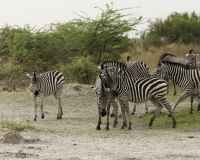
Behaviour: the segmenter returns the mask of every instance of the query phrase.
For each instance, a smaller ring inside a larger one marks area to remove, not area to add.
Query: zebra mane
[[[177,57],[177,56],[169,53],[165,53],[160,56],[160,60],[164,59],[167,55],[168,56]]]
[[[164,58],[168,56],[174,57],[178,57],[174,55],[169,53],[164,53],[160,56],[157,66],[158,66],[162,65],[160,64],[164,62],[168,62],[170,61],[163,61]],[[171,63],[173,63],[173,62],[169,62]]]
[[[122,69],[126,69],[128,67],[123,63],[115,61],[106,61],[102,63],[101,68],[102,70],[106,68],[104,67],[111,67],[109,66],[117,67]]]
[[[180,66],[186,69],[187,70],[186,66],[184,64],[172,62],[161,62],[158,64],[158,67],[162,65],[160,64],[162,63],[166,64],[164,63],[169,64]]]

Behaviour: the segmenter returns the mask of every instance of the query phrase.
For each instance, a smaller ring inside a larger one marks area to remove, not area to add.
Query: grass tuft
[[[7,128],[13,131],[22,131],[26,129],[32,130],[36,130],[35,131],[39,129],[35,129],[37,128],[31,124],[29,120],[19,122],[4,120],[3,119],[0,123],[1,127],[3,128]]]

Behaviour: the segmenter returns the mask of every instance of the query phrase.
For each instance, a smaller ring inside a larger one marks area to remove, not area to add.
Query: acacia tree
[[[14,66],[6,68],[1,68],[0,72],[16,76],[22,74],[26,71],[31,72],[35,70],[42,72],[54,69],[60,70],[73,80],[76,80],[81,83],[90,83],[94,77],[94,73],[97,73],[96,66],[106,60],[119,60],[121,54],[128,51],[135,46],[133,40],[128,37],[128,32],[135,30],[135,27],[142,21],[142,17],[136,18],[131,14],[123,14],[122,11],[130,9],[131,8],[121,9],[113,9],[112,2],[111,5],[106,5],[106,10],[96,7],[102,12],[94,19],[79,15],[77,19],[72,20],[63,24],[59,23],[55,24],[50,24],[48,28],[43,28],[38,30],[27,25],[25,25],[23,29],[17,26],[12,27],[8,26],[0,29],[0,52],[1,60],[11,56],[14,61]],[[77,75],[73,73],[78,70],[81,72]]]
[[[65,42],[69,52],[70,56],[83,56],[85,57],[90,56],[93,58],[93,62],[98,65],[99,64],[106,60],[119,60],[121,54],[128,51],[134,47],[134,43],[128,36],[129,32],[134,30],[137,25],[141,23],[142,17],[137,18],[132,14],[124,14],[121,12],[132,8],[118,9],[113,9],[113,4],[110,5],[106,4],[106,10],[100,9],[102,8],[96,7],[102,12],[94,19],[89,18],[91,17],[86,17],[81,15],[77,15],[80,17],[64,24],[53,24],[52,28],[54,32],[58,34]]]

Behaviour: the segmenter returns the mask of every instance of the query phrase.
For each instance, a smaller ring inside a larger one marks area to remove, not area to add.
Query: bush
[[[94,81],[96,77],[98,72],[97,71],[97,66],[92,62],[92,58],[90,57],[75,57],[73,61],[72,59],[72,62],[63,68],[63,73],[64,73],[70,77],[67,78],[73,81],[77,81],[79,83],[89,84],[93,82],[95,82]]]

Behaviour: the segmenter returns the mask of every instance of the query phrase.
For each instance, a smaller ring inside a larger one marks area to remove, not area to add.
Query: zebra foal
[[[43,74],[38,74],[38,73],[34,71],[33,76],[28,73],[26,73],[26,76],[31,79],[30,89],[32,97],[34,102],[35,114],[34,121],[38,120],[37,119],[37,97],[41,98],[40,99],[40,103],[41,113],[42,114],[41,118],[44,119],[43,105],[43,101],[44,97],[48,96],[53,94],[55,98],[58,102],[58,110],[57,119],[62,119],[63,112],[62,109],[61,100],[62,90],[64,83],[65,80],[63,74],[57,71],[50,71]]]

